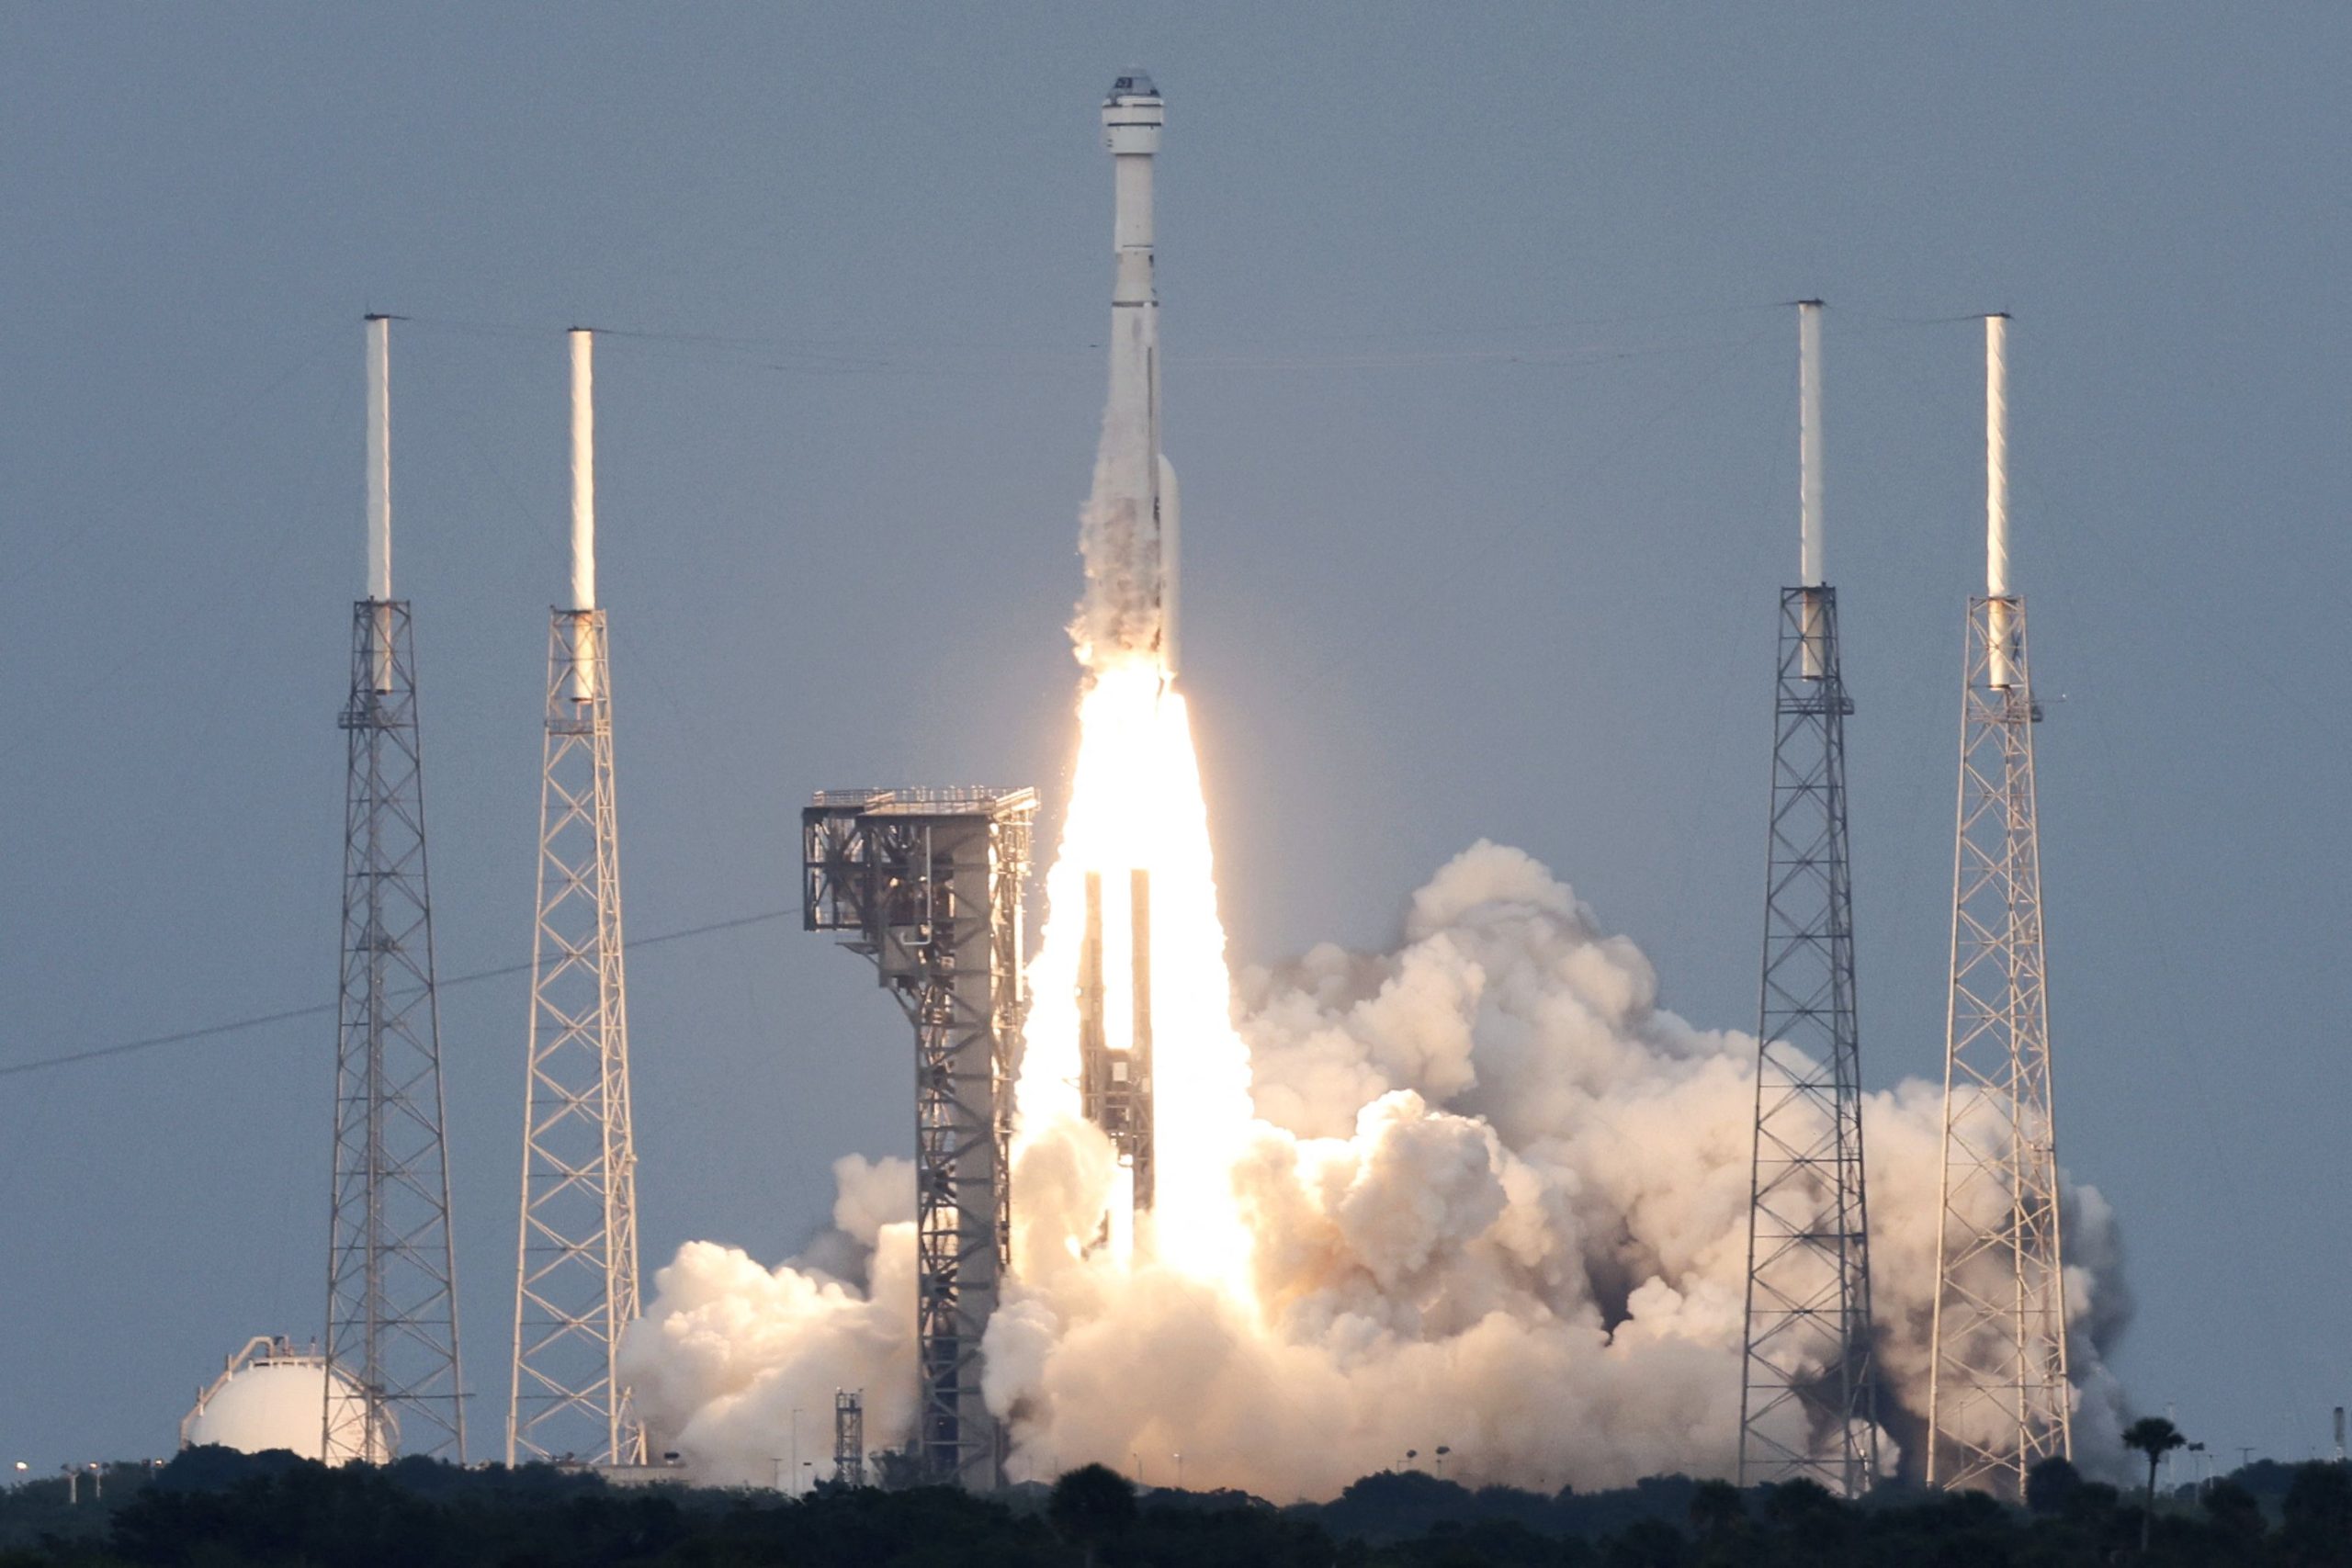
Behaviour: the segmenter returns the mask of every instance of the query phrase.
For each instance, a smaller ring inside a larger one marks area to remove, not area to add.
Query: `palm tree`
[[[1099,1463],[1091,1463],[1062,1474],[1052,1487],[1046,1513],[1051,1523],[1065,1539],[1082,1549],[1087,1568],[1094,1568],[1097,1550],[1134,1526],[1137,1513],[1135,1484],[1121,1474]]]
[[[2125,1447],[2147,1454],[2148,1469],[2141,1550],[2144,1557],[2149,1548],[2154,1509],[2154,1492],[2158,1466],[2165,1454],[2185,1446],[2187,1438],[2168,1418],[2149,1416],[2134,1422],[2120,1434]]]

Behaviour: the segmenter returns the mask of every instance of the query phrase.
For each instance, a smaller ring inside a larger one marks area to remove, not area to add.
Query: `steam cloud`
[[[1067,1120],[1026,1145],[1016,1179],[1018,1275],[986,1338],[989,1399],[1012,1423],[1016,1479],[1098,1461],[1163,1483],[1225,1486],[1281,1499],[1330,1495],[1353,1478],[1448,1446],[1444,1472],[1468,1483],[1595,1489],[1664,1472],[1728,1474],[1736,1460],[1755,1044],[1746,1034],[1699,1030],[1659,1006],[1653,967],[1626,937],[1606,934],[1566,886],[1521,851],[1478,842],[1413,896],[1396,950],[1374,955],[1321,945],[1293,964],[1237,976],[1237,1018],[1250,1052],[1256,1122],[1234,1181],[1253,1240],[1247,1289],[1228,1291],[1144,1259],[1134,1268],[1069,1247],[1099,1216],[1112,1161],[1098,1132]],[[770,1270],[736,1249],[693,1242],[658,1276],[655,1300],[624,1343],[623,1365],[645,1417],[706,1481],[771,1484],[790,1442],[791,1410],[827,1411],[835,1387],[864,1387],[870,1449],[907,1441],[914,1417],[912,1179],[906,1162],[842,1159],[834,1224],[793,1261]],[[1864,1109],[1883,1418],[1894,1449],[1916,1450],[1924,1427],[1935,1258],[1940,1089],[1915,1081],[1868,1098]],[[2128,1316],[2116,1223],[2096,1189],[2069,1183],[2064,1192],[2077,1461],[2098,1470],[2120,1464],[2120,1393],[2101,1358]],[[818,1424],[803,1414],[799,1452],[826,1476]]]

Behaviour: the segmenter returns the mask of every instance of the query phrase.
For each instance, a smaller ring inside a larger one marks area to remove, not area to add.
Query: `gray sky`
[[[1865,1071],[1873,1086],[1940,1070],[1962,604],[1982,573],[1981,336],[1966,311],[2012,310],[2013,513],[2048,720],[2038,732],[2062,1158],[2120,1210],[2140,1313],[2116,1364],[2139,1400],[2214,1447],[2304,1457],[2351,1391],[2340,1123],[2346,1093],[2346,634],[2348,19],[2332,7],[1535,6],[164,7],[5,5],[0,29],[0,1064],[334,1000],[348,604],[361,591],[360,313],[394,310],[395,585],[416,607],[443,976],[527,957],[545,618],[561,572],[565,326],[626,328],[598,353],[602,592],[613,613],[626,889],[633,938],[784,908],[795,917],[638,951],[630,964],[646,1263],[700,1235],[780,1258],[823,1216],[837,1154],[910,1149],[910,1045],[862,963],[797,930],[797,808],[813,786],[888,782],[1059,782],[1069,758],[1075,524],[1100,410],[1111,199],[1095,107],[1117,67],[1147,63],[1170,101],[1159,200],[1168,447],[1185,479],[1187,656],[1236,959],[1388,939],[1408,892],[1476,836],[1528,848],[1655,957],[1671,1005],[1701,1023],[1754,1028],[1774,599],[1796,556],[1793,297],[1826,298],[1829,565],[1845,616]],[[0,1082],[0,1463],[165,1453],[194,1388],[250,1333],[315,1334],[322,1309],[333,1027],[319,1016]],[[519,976],[447,988],[443,1004],[472,1425],[485,1456],[503,1408],[526,991]]]

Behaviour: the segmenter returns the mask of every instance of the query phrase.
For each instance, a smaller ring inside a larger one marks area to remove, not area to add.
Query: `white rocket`
[[[1096,491],[1099,525],[1113,550],[1118,624],[1111,629],[1118,644],[1129,649],[1156,651],[1164,672],[1172,676],[1177,669],[1179,502],[1174,472],[1160,450],[1157,300],[1154,278],[1153,170],[1164,120],[1163,101],[1149,76],[1137,68],[1116,78],[1102,107],[1104,140],[1114,166],[1114,281],[1110,353],[1110,404]]]

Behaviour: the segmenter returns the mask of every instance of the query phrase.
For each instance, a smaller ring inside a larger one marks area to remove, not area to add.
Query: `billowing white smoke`
[[[1025,1215],[1012,1288],[987,1336],[989,1396],[1013,1424],[1013,1474],[1044,1476],[1093,1460],[1128,1470],[1195,1487],[1230,1485],[1277,1498],[1329,1495],[1355,1477],[1447,1446],[1444,1472],[1468,1482],[1590,1489],[1666,1472],[1725,1474],[1735,1461],[1753,1094],[1751,1037],[1696,1029],[1657,1005],[1656,975],[1628,939],[1605,935],[1567,888],[1521,852],[1480,842],[1414,896],[1397,950],[1372,956],[1320,946],[1295,964],[1236,980],[1260,1121],[1233,1179],[1253,1241],[1250,1285],[1237,1292],[1145,1259],[1133,1266],[1068,1244],[1095,1224],[1110,1164],[1100,1136],[1080,1123],[1026,1151],[1015,1189]],[[865,1386],[869,1446],[902,1443],[912,1430],[911,1192],[903,1163],[843,1160],[836,1226],[796,1264],[772,1272],[727,1249],[694,1243],[659,1277],[657,1299],[627,1346],[626,1367],[646,1416],[711,1480],[770,1481],[794,1408],[820,1409],[834,1386]],[[1866,1103],[1873,1276],[1893,1438],[1914,1442],[1923,1417],[1936,1231],[1940,1089],[1911,1082]],[[2078,1458],[2096,1467],[2115,1457],[2120,1394],[2099,1355],[2127,1315],[2112,1213],[2093,1188],[2069,1187],[2066,1214]]]
[[[784,1485],[790,1455],[815,1462],[790,1484],[830,1476],[835,1392],[863,1389],[868,1447],[896,1446],[912,1430],[915,1397],[915,1190],[911,1161],[850,1155],[836,1161],[833,1222],[793,1262],[769,1270],[738,1249],[708,1242],[689,1242],[656,1277],[656,1299],[643,1319],[628,1329],[621,1350],[622,1375],[660,1443],[686,1456],[698,1479],[716,1484]]]

